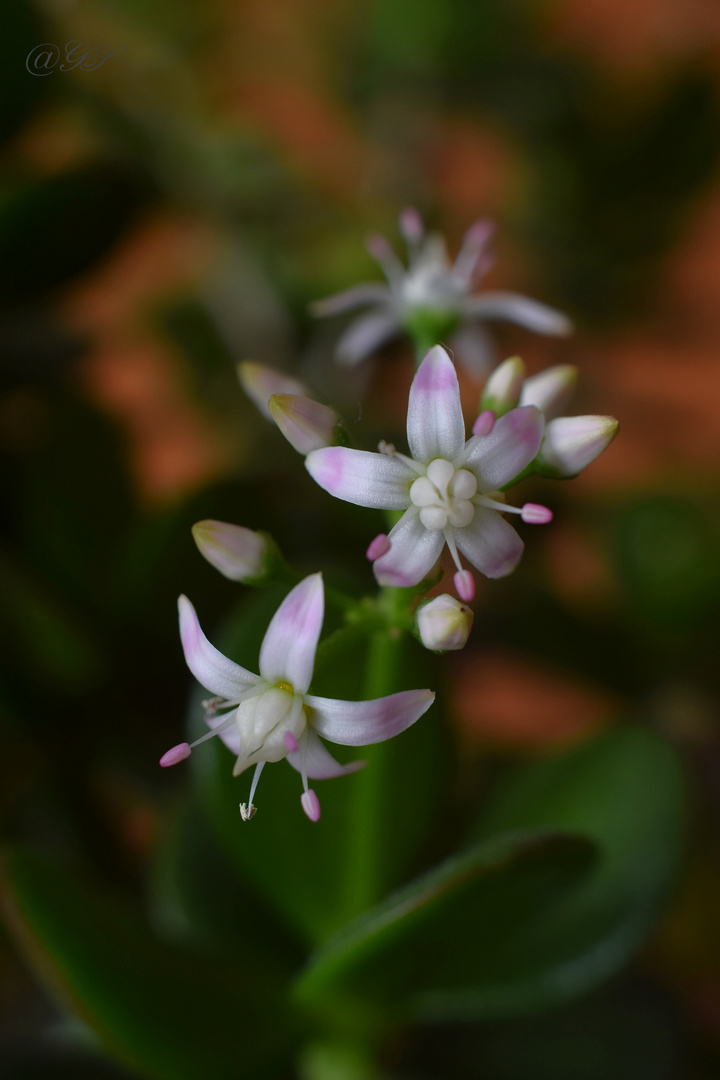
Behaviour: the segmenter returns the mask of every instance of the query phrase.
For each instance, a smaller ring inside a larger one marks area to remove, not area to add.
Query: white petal
[[[541,412],[534,406],[524,406],[512,410],[500,418],[495,424],[490,434],[482,437],[474,437],[470,440],[469,451],[464,461],[465,466],[471,468],[478,480],[478,487],[481,492],[489,492],[500,488],[515,479],[536,456],[541,445],[544,428],[544,419]]]
[[[430,349],[417,370],[410,389],[407,419],[408,441],[413,459],[426,463],[438,456],[452,460],[460,453],[465,441],[464,424],[457,375],[453,364],[445,349],[438,345]]]
[[[291,590],[274,615],[264,637],[260,652],[260,671],[263,678],[270,683],[288,681],[296,693],[304,694],[311,683],[317,645],[321,631],[324,613],[324,587],[321,573],[317,573],[307,577]]]
[[[480,324],[463,326],[451,336],[449,344],[456,356],[458,364],[472,376],[483,376],[496,361],[497,347],[493,338]]]
[[[316,301],[310,304],[310,311],[316,318],[344,312],[366,304],[383,303],[390,297],[390,290],[384,283],[362,283],[327,298]]]
[[[318,736],[311,730],[306,730],[300,740],[300,749],[296,752],[288,753],[287,760],[293,768],[302,774],[304,765],[305,775],[311,779],[328,779],[350,774],[357,771],[365,766],[366,762],[358,761],[343,765],[336,761],[323,744]]]
[[[335,350],[338,362],[351,367],[373,353],[399,332],[399,325],[394,314],[389,309],[366,314],[355,319],[340,337]]]
[[[417,584],[427,575],[441,554],[445,542],[443,533],[437,530],[429,531],[420,520],[417,512],[414,508],[407,511],[391,531],[388,538],[391,546],[388,552],[375,561],[373,568],[377,581],[384,585],[409,587]]]
[[[183,594],[178,601],[181,642],[188,667],[199,683],[215,695],[230,700],[236,700],[242,692],[254,687],[261,681],[260,677],[248,671],[224,656],[206,638],[200,626],[194,607]]]
[[[397,457],[340,447],[325,447],[312,452],[305,458],[305,465],[313,479],[325,490],[336,497],[361,506],[388,509],[405,509],[409,502],[409,487],[417,475]]]
[[[455,538],[458,549],[481,573],[490,578],[497,578],[505,576],[514,570],[522,554],[524,547],[523,542],[513,527],[496,511],[479,506],[470,525],[455,531]]]
[[[411,690],[368,701],[346,701],[310,696],[306,697],[306,702],[312,709],[309,722],[317,733],[331,741],[343,745],[361,746],[384,741],[400,733],[417,721],[427,710],[436,696],[431,690]]]
[[[541,334],[566,336],[573,332],[572,322],[564,315],[548,306],[519,294],[499,291],[483,293],[479,296],[469,298],[464,305],[464,313],[479,318],[494,318],[513,322]]]

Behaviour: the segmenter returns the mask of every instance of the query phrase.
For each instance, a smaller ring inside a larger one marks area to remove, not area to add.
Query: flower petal
[[[305,465],[313,479],[325,490],[336,497],[361,506],[388,509],[405,509],[409,503],[409,487],[417,475],[402,461],[397,457],[340,447],[325,447],[312,452],[305,458]]]
[[[541,445],[544,428],[543,414],[534,406],[524,406],[512,410],[498,419],[489,435],[470,439],[463,466],[471,468],[477,477],[479,492],[489,492],[500,488],[515,479],[536,456]]]
[[[266,419],[273,420],[269,408],[269,398],[275,394],[307,395],[308,391],[302,382],[285,373],[255,362],[243,361],[236,366],[239,380],[243,389]]]
[[[399,325],[395,316],[390,309],[364,314],[353,321],[341,336],[336,345],[335,352],[339,363],[348,366],[352,366],[369,356],[399,332]]]
[[[578,379],[578,370],[575,365],[563,364],[548,368],[524,380],[518,401],[522,405],[532,404],[539,408],[544,414],[546,421],[561,415],[572,397]]]
[[[307,577],[291,590],[274,615],[264,637],[260,652],[260,673],[269,684],[287,680],[298,694],[304,694],[311,682],[317,645],[321,631],[324,613],[324,587],[321,573],[317,573]]]
[[[512,322],[542,334],[561,336],[566,336],[573,332],[573,324],[565,315],[546,305],[517,293],[496,291],[484,293],[476,297],[469,298],[463,305],[465,313],[471,317],[500,319]]]
[[[328,740],[343,745],[360,746],[384,741],[402,732],[422,716],[434,701],[435,695],[431,690],[411,690],[368,701],[346,701],[309,696],[305,700],[312,710],[309,721],[315,731]]]
[[[445,542],[443,534],[440,530],[429,530],[421,523],[415,507],[406,512],[389,534],[390,549],[375,562],[373,567],[376,579],[382,585],[409,587],[418,584],[429,572],[441,554]]]
[[[206,638],[201,628],[193,604],[182,594],[178,601],[181,640],[186,662],[190,670],[200,684],[214,694],[231,701],[237,699],[241,693],[255,686],[261,681],[260,677],[248,671],[224,656]]]
[[[445,349],[438,345],[430,349],[417,370],[410,389],[407,419],[407,434],[412,456],[416,460],[426,463],[438,456],[453,460],[460,452],[465,442],[465,433],[458,381],[454,365]]]
[[[382,303],[388,300],[390,293],[388,286],[382,283],[368,283],[360,284],[326,298],[310,303],[310,313],[317,317],[322,317],[345,312],[366,304]]]
[[[514,570],[521,557],[524,547],[523,541],[512,526],[496,511],[483,507],[477,507],[472,521],[468,526],[456,530],[455,537],[457,548],[481,573],[490,578],[497,578],[505,576]]]
[[[315,733],[308,729],[300,739],[300,749],[296,752],[288,753],[287,759],[291,766],[299,772],[303,773],[303,764],[306,777],[312,779],[328,779],[350,774],[357,771],[367,764],[363,761],[354,761],[345,766],[336,761]]]
[[[497,353],[497,347],[493,338],[480,324],[463,326],[452,334],[449,344],[456,355],[458,363],[465,371],[474,376],[483,376],[495,362]]]

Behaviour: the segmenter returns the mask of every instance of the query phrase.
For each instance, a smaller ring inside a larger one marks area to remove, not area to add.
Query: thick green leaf
[[[299,1001],[307,1002],[341,994],[352,1000],[368,998],[393,1013],[422,1009],[446,988],[469,991],[487,983],[487,955],[492,957],[583,878],[596,855],[595,845],[581,836],[538,830],[531,832],[518,830],[474,845],[403,888],[344,928],[321,948],[296,986]]]
[[[408,731],[386,744],[349,752],[330,746],[340,759],[365,758],[369,763],[363,773],[314,784],[322,804],[322,819],[314,825],[307,820],[300,807],[301,784],[299,775],[284,762],[265,767],[254,801],[259,811],[250,823],[241,822],[238,803],[247,801],[252,773],[232,778],[233,757],[218,739],[198,749],[191,760],[199,794],[227,854],[284,918],[313,945],[358,912],[357,866],[363,855],[364,833],[357,825],[361,806],[369,816],[377,807],[366,807],[366,777],[377,780],[384,815],[373,835],[372,873],[381,896],[408,875],[433,814],[434,802],[443,779],[443,743],[434,709]],[[251,595],[216,642],[229,656],[256,671],[260,641],[282,595],[275,589]],[[366,651],[364,644],[351,636],[345,648],[333,650],[330,670],[323,672],[321,643],[314,692],[359,699]],[[198,734],[203,726],[199,692],[193,699],[191,723]],[[351,830],[356,842],[349,842]]]
[[[466,995],[449,995],[437,1006],[500,1015],[533,1009],[569,999],[595,985],[622,967],[644,938],[663,907],[676,875],[681,852],[684,817],[684,795],[681,769],[671,749],[651,732],[638,726],[624,726],[556,758],[519,769],[486,812],[475,835],[480,839],[511,828],[576,830],[595,840],[603,853],[593,872],[502,948],[495,948],[485,962],[490,984]]]
[[[289,1055],[287,1017],[280,1001],[266,988],[263,971],[211,962],[158,941],[138,915],[113,902],[66,871],[34,854],[17,851],[8,856],[2,868],[3,905],[9,928],[42,980],[97,1033],[113,1054],[142,1075],[165,1080],[232,1080],[278,1076]]]

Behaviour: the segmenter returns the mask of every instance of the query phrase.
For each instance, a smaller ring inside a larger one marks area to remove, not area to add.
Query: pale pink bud
[[[213,520],[204,520],[193,525],[192,530],[193,537],[200,552],[224,577],[236,581],[251,581],[262,577],[269,573],[276,550],[272,541],[269,537],[240,526]]]
[[[521,518],[524,522],[534,524],[545,524],[550,522],[553,517],[552,511],[548,508],[540,504],[527,503],[523,505],[521,512]]]
[[[497,418],[516,407],[518,403],[525,374],[525,365],[519,357],[512,357],[500,364],[489,376],[482,394],[481,403],[481,410],[492,410]]]
[[[573,394],[577,382],[578,370],[574,365],[566,364],[551,367],[525,380],[522,386],[519,401],[520,406],[534,405],[544,413],[546,420],[559,416],[566,408]]]
[[[472,431],[475,436],[481,437],[490,434],[494,426],[495,420],[495,414],[492,410],[486,409],[478,415],[473,425]]]
[[[390,550],[391,544],[387,535],[381,533],[372,540],[366,551],[366,556],[370,561],[374,561],[379,558]]]
[[[237,365],[238,378],[244,391],[253,402],[261,413],[268,419],[272,419],[268,403],[271,396],[278,394],[306,395],[308,391],[302,382],[290,376],[259,363],[248,361],[243,361]]]
[[[458,594],[463,601],[469,602],[474,598],[475,592],[475,584],[474,579],[470,571],[466,570],[459,570],[454,574],[453,581]]]
[[[299,453],[306,455],[314,450],[336,444],[335,432],[338,422],[338,416],[331,408],[304,396],[283,393],[273,394],[269,401],[270,414],[284,436]]]
[[[614,417],[589,415],[585,416],[555,418],[546,425],[544,437],[537,461],[542,471],[547,471],[563,477],[569,477],[577,474],[605,450],[614,437],[618,429],[618,422]]]
[[[465,647],[473,622],[473,613],[467,606],[448,594],[443,594],[422,605],[416,615],[417,627],[421,641],[426,648],[436,651],[457,650]]]
[[[159,763],[161,767],[170,767],[188,758],[191,754],[191,746],[186,742],[174,746],[161,757]]]
[[[310,789],[301,794],[301,806],[308,818],[313,822],[317,822],[321,816],[321,809],[319,800],[314,790]]]

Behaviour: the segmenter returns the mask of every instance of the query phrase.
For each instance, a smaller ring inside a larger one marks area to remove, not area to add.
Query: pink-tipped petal
[[[458,255],[453,268],[453,275],[459,283],[469,288],[476,278],[478,267],[478,263],[494,231],[494,223],[486,219],[482,219],[477,221],[466,231],[461,249]]]
[[[407,242],[412,245],[418,244],[422,239],[424,235],[424,225],[421,216],[415,207],[407,207],[399,214],[399,228],[402,235]]]
[[[315,731],[324,738],[341,745],[361,746],[384,741],[400,733],[417,721],[427,711],[436,696],[431,690],[411,690],[368,701],[344,701],[311,696],[306,697],[306,702],[311,708],[310,722]]]
[[[389,551],[391,544],[389,539],[386,534],[381,533],[372,540],[366,551],[366,556],[370,561],[374,561]]]
[[[515,323],[541,334],[556,336],[566,336],[572,333],[573,325],[566,316],[546,305],[516,293],[515,292],[484,292],[481,296],[469,298],[465,305],[465,310],[469,315],[480,318],[499,319]]]
[[[306,776],[311,779],[330,779],[352,774],[368,764],[364,761],[356,761],[343,765],[336,761],[316,734],[308,728],[301,738],[300,752],[287,754],[287,760],[292,767],[302,774],[304,770]]]
[[[373,569],[377,582],[382,585],[408,587],[418,584],[430,571],[441,554],[445,541],[442,531],[430,531],[424,527],[414,507],[405,513],[389,534],[390,548],[386,553],[374,562]]]
[[[353,321],[340,337],[335,348],[335,353],[339,363],[346,366],[353,366],[372,354],[399,333],[399,326],[396,316],[388,309],[361,315]]]
[[[322,317],[345,312],[364,305],[387,302],[389,295],[389,290],[387,286],[380,283],[363,283],[326,298],[310,303],[310,312],[317,317]]]
[[[475,582],[471,573],[467,570],[462,570],[455,573],[453,579],[457,593],[461,600],[467,603],[473,600],[475,593]]]
[[[301,795],[301,802],[302,808],[310,821],[315,822],[319,821],[321,816],[321,809],[318,797],[312,789],[310,789]]]
[[[291,732],[287,731],[284,735],[284,740],[288,753],[296,753],[298,749],[298,743],[296,738]]]
[[[545,524],[552,521],[553,515],[552,511],[548,508],[540,504],[527,503],[523,505],[521,512],[521,517],[524,522],[534,524]]]
[[[317,573],[307,577],[291,590],[274,615],[264,637],[260,652],[260,671],[263,678],[271,684],[287,680],[297,693],[304,694],[311,682],[317,645],[321,631],[324,613],[324,587],[321,573]]]
[[[473,437],[464,467],[472,469],[478,480],[478,488],[482,493],[497,490],[516,478],[536,456],[542,441],[544,426],[544,419],[541,412],[533,406],[525,406],[511,410],[497,420],[490,434],[482,438]]]
[[[417,370],[410,389],[407,418],[407,437],[413,459],[426,463],[439,456],[452,460],[460,453],[465,441],[465,431],[457,376],[454,365],[445,349],[438,345],[430,349]]]
[[[409,488],[416,475],[400,458],[341,447],[328,447],[311,452],[305,459],[305,466],[312,477],[321,487],[335,497],[361,506],[386,509],[405,509],[409,502]]]
[[[464,528],[456,530],[455,538],[458,550],[482,573],[489,578],[497,578],[505,576],[514,570],[520,560],[524,547],[523,541],[512,526],[497,511],[482,507],[477,507],[471,523]]]
[[[186,742],[175,746],[166,752],[161,758],[159,762],[160,766],[165,768],[175,765],[189,757],[192,751],[190,745]]]
[[[185,596],[181,596],[178,601],[181,640],[186,662],[190,670],[199,683],[215,695],[230,700],[236,700],[242,692],[255,686],[261,681],[259,677],[224,656],[206,638],[200,626],[194,607]]]
[[[474,436],[481,437],[489,435],[493,429],[495,422],[495,413],[491,410],[485,410],[479,414],[474,423],[472,430]]]

